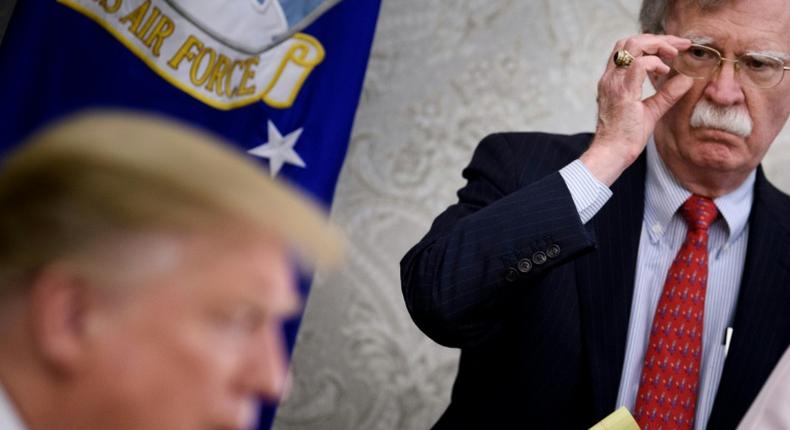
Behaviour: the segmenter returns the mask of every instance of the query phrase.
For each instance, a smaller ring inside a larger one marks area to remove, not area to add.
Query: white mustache
[[[747,138],[752,133],[752,121],[746,109],[742,107],[723,107],[715,105],[702,97],[696,104],[690,119],[690,125],[694,128],[709,128],[721,130],[737,135],[743,138]]]

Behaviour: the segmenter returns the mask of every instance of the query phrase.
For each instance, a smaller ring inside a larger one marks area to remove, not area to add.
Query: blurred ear
[[[34,347],[42,360],[54,370],[67,373],[76,369],[85,353],[87,332],[86,328],[88,315],[92,311],[91,302],[95,303],[89,283],[74,267],[63,263],[53,263],[38,273],[31,286],[31,322]]]

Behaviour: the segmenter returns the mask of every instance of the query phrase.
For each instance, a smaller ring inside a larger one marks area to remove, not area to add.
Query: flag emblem
[[[302,33],[296,33],[283,40],[296,26],[290,25],[283,4],[277,0],[236,0],[214,1],[176,0],[57,0],[61,3],[85,15],[103,27],[166,81],[199,100],[215,108],[226,110],[261,102],[276,108],[288,108],[292,105],[304,82],[316,66],[323,61],[325,54],[323,46],[315,37]],[[302,14],[301,20],[296,22],[297,26],[315,14]],[[298,14],[290,19],[300,19]],[[324,10],[316,7],[315,12]]]

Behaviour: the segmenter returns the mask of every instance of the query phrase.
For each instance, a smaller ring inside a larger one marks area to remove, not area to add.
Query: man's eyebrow
[[[746,52],[749,54],[753,54],[771,57],[779,58],[785,61],[790,62],[790,54],[783,52],[779,51],[767,50],[751,50]],[[708,36],[691,33],[682,36],[692,41],[692,43],[699,45],[710,45],[714,43],[714,38]]]
[[[747,54],[757,55],[778,58],[784,61],[790,61],[790,54],[778,51],[765,50],[763,51],[747,51]]]
[[[683,37],[692,41],[692,43],[700,45],[708,45],[713,43],[714,39],[709,36],[700,35],[696,34],[688,34],[683,36]]]

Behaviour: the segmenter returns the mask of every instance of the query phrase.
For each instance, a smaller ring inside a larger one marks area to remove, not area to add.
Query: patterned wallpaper
[[[293,391],[278,411],[276,430],[315,429],[426,429],[435,421],[447,405],[457,363],[457,351],[438,346],[422,335],[409,319],[400,292],[398,263],[403,254],[424,234],[433,218],[455,199],[455,192],[462,184],[461,172],[478,141],[488,133],[504,130],[537,130],[569,133],[592,130],[595,117],[595,87],[615,40],[635,31],[639,0],[383,0],[377,33],[349,153],[341,175],[332,216],[351,238],[351,250],[346,267],[338,273],[318,276],[308,303],[293,362]],[[765,162],[768,173],[790,191],[790,174],[779,169],[790,164],[790,135],[786,131]]]

